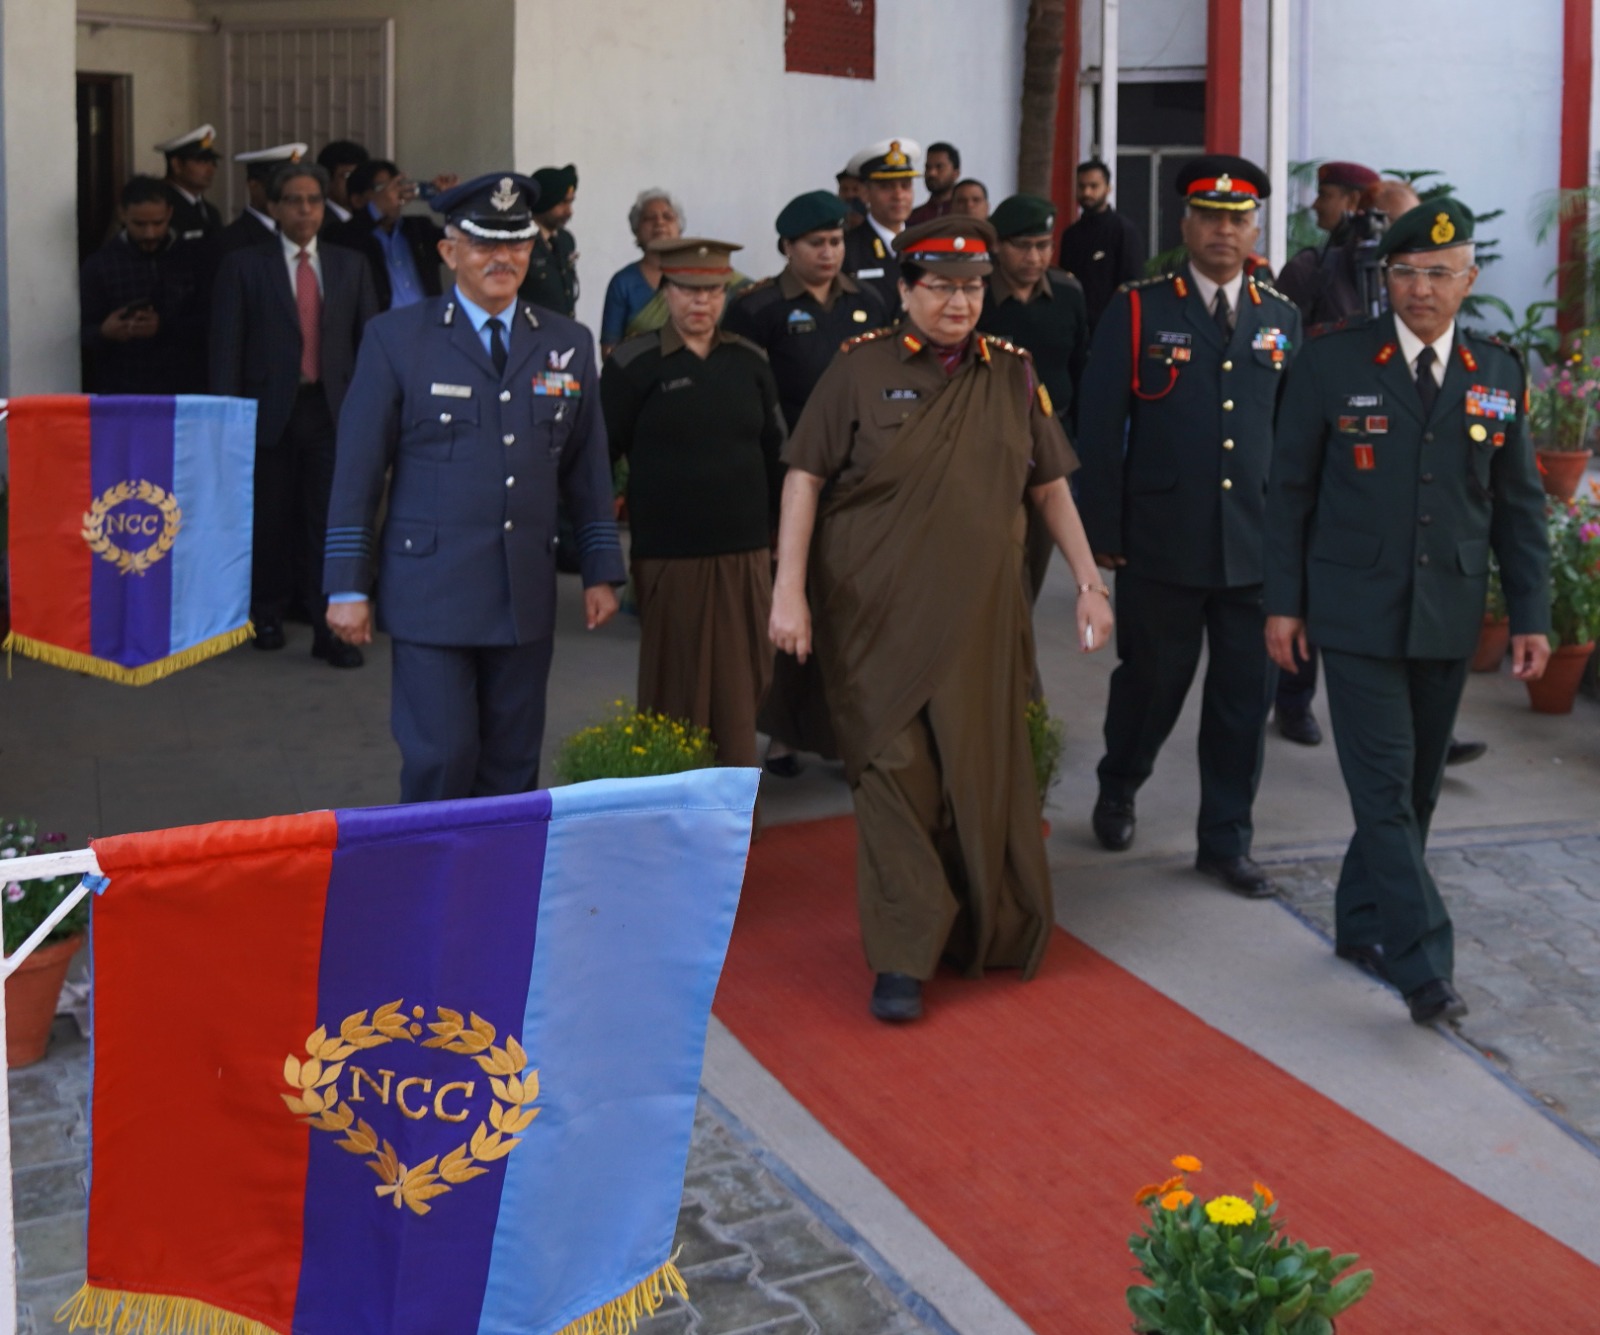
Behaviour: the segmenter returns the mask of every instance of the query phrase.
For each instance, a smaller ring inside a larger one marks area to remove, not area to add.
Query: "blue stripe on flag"
[[[183,512],[183,525],[172,553],[171,653],[176,653],[245,625],[249,618],[256,404],[253,400],[182,394],[175,399],[173,492]]]
[[[545,1335],[628,1291],[669,1259],[678,1213],[711,1003],[727,947],[744,872],[759,771],[720,768],[658,778],[590,783],[555,789],[523,1035],[541,1084],[540,1117],[508,1164],[479,1329],[480,1335]]]

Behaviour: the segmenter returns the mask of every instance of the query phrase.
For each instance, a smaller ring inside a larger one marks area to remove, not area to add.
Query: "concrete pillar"
[[[75,8],[72,4],[29,0],[0,0],[0,396],[78,391],[79,386],[76,196]]]

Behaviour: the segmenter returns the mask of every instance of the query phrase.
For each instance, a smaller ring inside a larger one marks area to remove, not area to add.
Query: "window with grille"
[[[785,12],[785,71],[871,80],[875,77],[875,0],[788,0]]]
[[[230,25],[223,30],[225,119],[224,142],[228,155],[294,141],[308,143],[312,156],[331,139],[350,138],[366,146],[376,157],[393,157],[393,20],[318,23]],[[232,212],[245,201],[242,168],[228,172],[226,196]]]

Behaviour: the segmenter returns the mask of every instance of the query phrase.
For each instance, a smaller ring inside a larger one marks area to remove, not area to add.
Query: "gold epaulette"
[[[1286,303],[1293,305],[1292,299],[1278,289],[1270,282],[1260,276],[1252,276],[1251,280],[1259,291]]]
[[[980,332],[979,337],[984,343],[1011,353],[1022,358],[1031,360],[1031,354],[1027,349],[1019,347],[1002,337]]]
[[[1154,276],[1129,281],[1119,286],[1118,291],[1122,292],[1149,287],[1174,280],[1180,276],[1175,273],[1163,273]]]
[[[883,327],[854,337],[843,342],[840,347],[841,352],[849,352],[861,345],[870,342],[891,336],[897,331],[892,327]]]

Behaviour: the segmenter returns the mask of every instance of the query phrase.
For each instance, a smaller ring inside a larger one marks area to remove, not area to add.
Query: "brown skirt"
[[[764,548],[753,551],[698,558],[639,558],[631,566],[641,625],[638,705],[708,728],[716,747],[718,764],[757,767],[756,716],[771,680],[774,652],[767,633],[772,601],[770,552]]]

